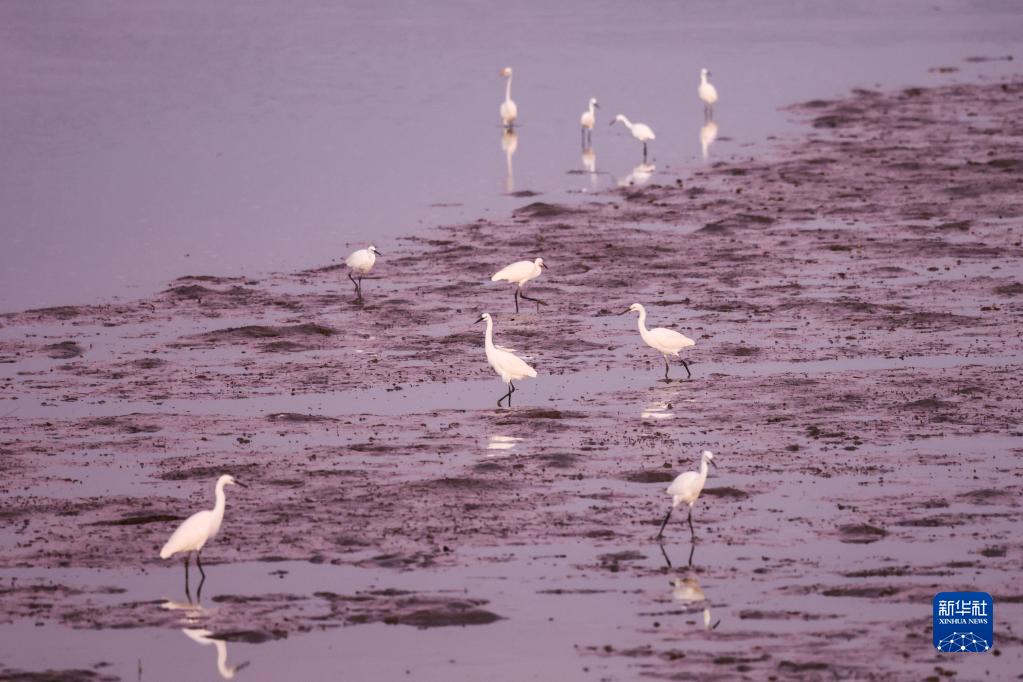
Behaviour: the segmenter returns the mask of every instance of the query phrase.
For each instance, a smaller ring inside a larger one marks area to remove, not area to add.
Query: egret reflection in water
[[[656,170],[656,165],[644,162],[634,167],[629,174],[618,180],[618,187],[641,186],[648,182]]]
[[[493,435],[489,437],[487,448],[489,450],[509,450],[515,447],[517,444],[525,439],[517,437],[500,435]]]
[[[671,407],[670,403],[660,402],[655,402],[644,408],[640,415],[642,419],[660,420],[673,418],[676,415],[670,411]]]
[[[505,189],[508,194],[514,192],[514,182],[513,163],[512,158],[517,149],[518,141],[518,135],[513,129],[505,129],[502,134],[501,142],[501,146],[506,158],[506,170]]]
[[[700,128],[700,139],[703,161],[708,161],[709,157],[709,148],[717,138],[718,134],[718,126],[713,120],[709,120]]]
[[[213,633],[208,630],[204,629],[183,628],[182,632],[192,640],[197,643],[204,645],[208,645],[212,644],[216,649],[217,655],[217,668],[218,672],[223,679],[233,679],[237,672],[248,666],[248,661],[234,666],[227,666],[227,645],[223,640],[215,639],[211,637]]]
[[[671,582],[672,590],[672,598],[675,602],[679,602],[685,606],[703,606],[702,612],[704,628],[709,630],[717,628],[720,623],[720,619],[711,626],[711,613],[705,593],[694,575],[690,574],[683,578],[676,578]]]
[[[581,157],[582,168],[589,175],[591,186],[596,187],[598,183],[596,164],[596,156],[592,146],[587,146],[582,150]]]

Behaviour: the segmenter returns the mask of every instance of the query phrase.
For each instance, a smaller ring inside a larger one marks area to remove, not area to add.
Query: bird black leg
[[[688,365],[685,360],[680,358],[681,361],[683,365],[687,372],[688,378],[692,378],[691,372]]]
[[[665,381],[670,381],[669,376],[669,364],[667,356],[664,356],[665,364]]]
[[[196,563],[200,571],[203,581],[206,577],[201,563],[200,552],[198,550],[196,553]]]
[[[546,305],[546,303],[538,299],[533,298],[519,292],[519,297],[523,299],[535,302],[537,307],[537,313],[540,309],[540,305]]]
[[[691,532],[691,539],[695,545],[695,532],[693,527],[692,518],[692,507],[690,506],[688,517],[688,522]]]
[[[187,552],[184,557],[185,577],[185,584],[186,596],[191,603],[191,597],[189,585],[189,556]]]
[[[510,407],[511,401],[511,394],[514,389],[510,387],[507,393],[502,396],[497,402],[498,407],[502,406],[502,402],[506,397],[508,400],[508,404]],[[511,386],[510,381],[508,386]]]
[[[518,288],[516,288],[514,296],[516,313],[519,313],[519,304],[518,300],[520,292],[519,292]]]
[[[691,542],[691,549],[688,561],[688,567],[692,569],[693,562],[693,558],[695,550],[695,542]]]
[[[662,543],[658,543],[664,559],[666,563],[668,569],[672,569],[672,565],[669,557]]]
[[[671,507],[668,513],[665,517],[658,532],[657,539],[659,539],[662,537],[663,531],[669,520],[675,507]]]
[[[647,162],[647,145],[644,141],[643,146],[643,161],[645,165]]]
[[[350,271],[348,274],[348,278],[352,281],[355,286],[355,291],[356,295],[360,295],[360,284],[352,277],[352,273]]]

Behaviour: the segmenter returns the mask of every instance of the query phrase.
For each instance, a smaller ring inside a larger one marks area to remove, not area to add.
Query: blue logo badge
[[[943,652],[985,652],[993,648],[993,600],[990,594],[983,592],[941,592],[933,598],[933,643],[936,649]]]

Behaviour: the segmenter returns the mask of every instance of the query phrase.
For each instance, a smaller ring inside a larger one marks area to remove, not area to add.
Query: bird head
[[[370,245],[367,250],[379,256],[382,256],[382,253],[378,251],[374,245]]]
[[[590,98],[590,105],[591,105],[596,108],[600,108],[598,102],[596,98]]]
[[[223,474],[218,480],[218,484],[225,485],[237,485],[241,487],[248,487],[236,480],[233,476],[227,474]]]
[[[705,79],[710,75],[711,75],[710,71],[706,68],[702,68],[700,74],[701,72],[701,78]]]
[[[504,77],[510,77],[512,74],[512,68],[510,67],[505,67],[500,71],[500,75]]]
[[[539,257],[535,259],[534,264],[539,267],[546,269],[550,269],[544,263],[543,259]]]
[[[477,323],[481,322],[485,320],[490,320],[491,318],[490,314],[486,312],[482,313],[481,313],[480,317],[474,322]]]
[[[644,310],[642,304],[637,303],[633,303],[630,307],[618,314],[621,315],[625,314],[629,312],[640,312]]]
[[[714,461],[714,456],[712,452],[708,450],[704,450],[702,453],[702,459],[712,465],[716,468],[718,467]]]
[[[623,115],[619,114],[608,124],[614,126],[615,123],[620,121],[623,122],[625,121],[625,117]]]

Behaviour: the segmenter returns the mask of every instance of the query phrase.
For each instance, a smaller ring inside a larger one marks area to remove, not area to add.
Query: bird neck
[[[226,498],[224,487],[224,482],[218,481],[215,491],[215,506],[213,510],[214,517],[222,518],[225,512]]]
[[[493,326],[492,319],[487,318],[486,322],[485,341],[485,348],[491,351],[494,347],[493,340]]]
[[[702,459],[700,468],[699,472],[701,479],[701,481],[705,481],[708,475],[709,469],[708,461],[706,459]]]
[[[633,129],[633,125],[626,116],[622,115],[621,116],[621,121],[630,131]]]
[[[645,309],[640,309],[639,314],[638,320],[637,322],[638,328],[642,336],[645,336],[648,332],[646,325],[646,313]]]
[[[507,79],[506,86],[506,94],[505,101],[510,103],[511,99],[512,75],[510,74]]]
[[[218,670],[222,677],[226,679],[233,679],[235,671],[233,668],[227,666],[227,652],[226,643],[220,640],[212,640],[217,650],[217,662]]]
[[[589,105],[589,109],[588,109],[591,116],[595,116],[595,110],[594,103],[591,101]]]
[[[701,72],[701,84],[706,84],[708,83],[707,74],[703,72]]]

